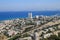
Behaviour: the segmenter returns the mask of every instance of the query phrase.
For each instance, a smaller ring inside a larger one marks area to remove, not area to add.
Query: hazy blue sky
[[[30,10],[35,11],[38,10],[36,11],[43,10],[60,10],[60,0],[0,0],[0,11],[29,11]]]

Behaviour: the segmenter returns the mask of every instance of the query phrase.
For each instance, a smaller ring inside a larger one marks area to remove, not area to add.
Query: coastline
[[[0,21],[5,20],[9,20],[19,18],[25,18],[29,16],[27,16],[30,11],[22,11],[20,12],[0,12]],[[60,11],[31,11],[33,15],[33,16],[38,15],[48,16],[57,15],[55,14],[60,15]]]

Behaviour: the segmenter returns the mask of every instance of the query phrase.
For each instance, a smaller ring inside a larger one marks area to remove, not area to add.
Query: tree
[[[58,37],[60,37],[60,31],[58,34]]]
[[[60,40],[60,38],[55,35],[52,35],[47,39],[52,40]]]

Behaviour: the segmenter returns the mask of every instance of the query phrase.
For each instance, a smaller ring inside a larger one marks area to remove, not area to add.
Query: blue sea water
[[[21,11],[19,12],[0,12],[0,20],[5,20],[17,18],[24,18],[28,17],[28,14],[30,11]],[[32,12],[33,16],[38,15],[50,16],[53,15],[57,14],[60,15],[60,11],[31,11]]]

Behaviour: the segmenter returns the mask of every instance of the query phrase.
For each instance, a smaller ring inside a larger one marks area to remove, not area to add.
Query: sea
[[[56,14],[60,16],[60,11],[12,11],[8,12],[0,12],[0,20],[7,20],[19,18],[27,18],[28,17],[28,13],[31,12],[32,12],[33,17],[34,16],[38,15],[49,16],[56,15]]]

